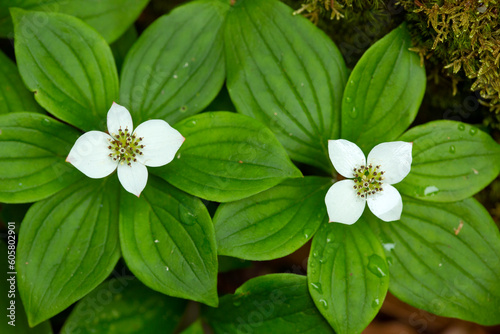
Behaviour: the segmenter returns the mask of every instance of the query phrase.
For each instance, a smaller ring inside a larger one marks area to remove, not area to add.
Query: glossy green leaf
[[[9,244],[7,245],[4,241],[0,239],[0,266],[1,270],[0,277],[0,289],[4,294],[0,300],[0,307],[5,315],[0,324],[0,332],[3,334],[53,334],[50,322],[46,321],[32,328],[29,327],[27,317],[20,297],[16,288],[15,262],[15,244],[17,237],[14,233],[10,232],[12,228],[8,228],[5,239]],[[20,223],[12,220],[11,220],[16,227]]]
[[[288,178],[302,177],[301,172],[292,164],[285,151],[270,130],[254,119],[240,114],[225,112],[211,112],[194,116],[178,124],[176,128],[186,139],[173,162],[163,167],[151,169],[152,173],[159,175],[175,186],[193,195],[209,200],[221,202],[233,201],[245,198],[270,188]]]
[[[206,309],[203,315],[213,329],[215,334],[224,333],[274,333],[278,334],[293,333],[311,333],[318,334],[334,332],[315,307],[307,289],[306,277],[292,274],[274,274],[258,277],[250,280],[237,289],[234,295],[227,295],[221,298],[219,308]]]
[[[121,79],[120,103],[129,109],[138,123],[151,118],[158,118],[174,123],[201,111],[215,98],[225,79],[225,64],[221,31],[229,1],[225,4],[218,0],[196,1],[180,7],[155,21],[141,36],[130,51],[125,61]]]
[[[370,222],[374,231],[378,233],[383,244],[389,264],[390,278],[390,291],[400,299],[414,306],[441,316],[458,318],[486,325],[500,324],[500,232],[486,210],[474,198],[452,203],[436,203],[424,202],[403,196],[403,213],[400,221],[388,223],[371,216]]]
[[[316,177],[307,177],[288,180],[268,190],[248,198],[238,201],[220,205],[214,217],[214,224],[219,254],[251,260],[269,260],[285,256],[292,253],[306,243],[314,234],[322,222],[326,221],[327,214],[324,199],[327,191],[332,184],[331,179]]]
[[[13,34],[12,23],[9,13],[9,7],[13,7],[42,12],[60,12],[78,17],[96,30],[110,43],[118,39],[137,18],[149,1],[150,0],[70,0],[9,0],[0,2],[0,37],[12,37]],[[34,30],[41,30],[46,29],[47,22],[44,18],[43,14],[39,14],[31,23]]]
[[[377,143],[392,141],[407,129],[414,119],[417,113],[425,91],[426,81],[425,69],[420,63],[420,59],[417,53],[408,50],[412,46],[411,37],[404,23],[370,47],[356,65],[351,74],[344,92],[342,103],[342,138],[354,142],[367,154]]]
[[[204,334],[204,330],[203,329],[201,320],[198,320],[192,324],[187,328],[183,331],[180,333],[185,334]]]
[[[228,78],[227,83],[230,95],[239,112],[257,118],[269,127],[287,150],[293,160],[309,164],[330,171],[331,165],[327,151],[327,140],[339,138],[340,130],[341,99],[347,76],[347,71],[342,56],[332,41],[320,30],[303,17],[292,15],[293,10],[279,1],[273,0],[238,0],[228,14],[225,30],[226,53]]]
[[[345,225],[337,223],[323,224],[314,237],[308,263],[308,276],[309,290],[315,304],[337,333],[361,333],[369,324],[378,312],[385,298],[389,285],[389,272],[383,248],[376,236],[367,224],[363,217],[353,225]]]
[[[61,330],[61,334],[85,333],[104,334],[124,334],[129,333],[154,334],[158,333],[169,334],[173,333],[180,321],[186,305],[186,301],[166,296],[148,288],[135,278],[131,277],[121,277],[106,281],[80,301],[72,311]]]
[[[395,186],[404,194],[427,201],[442,202],[448,202],[460,200],[472,196],[489,184],[500,172],[500,146],[487,134],[470,125],[458,122],[444,120],[427,123],[413,128],[401,136],[400,140],[413,142],[413,160],[410,173],[403,181]]]
[[[11,9],[15,30],[15,48],[16,58],[21,76],[29,89],[35,93],[35,98],[40,105],[57,117],[83,130],[105,130],[107,112],[118,95],[118,77],[112,53],[106,41],[93,29],[83,22],[76,18],[65,14],[25,11],[20,9]],[[34,23],[44,21],[43,29],[39,29]]]
[[[207,210],[199,199],[182,192],[157,177],[151,176],[147,186],[139,199],[124,191],[122,196],[120,220],[120,237],[123,256],[130,270],[145,284],[155,290],[169,295],[199,301],[215,307],[218,303],[216,287],[217,265],[216,246],[213,225]]]
[[[33,98],[33,96],[25,86],[20,76],[16,66],[0,49],[0,114],[19,111],[43,112],[43,111]]]
[[[35,204],[31,207],[21,225],[17,256],[17,266],[19,290],[28,316],[29,324],[33,326],[59,313],[94,289],[111,273],[120,256],[118,232],[119,195],[117,177],[110,177],[103,180],[85,179],[49,198]]]
[[[64,161],[67,155],[80,133],[72,128],[49,117],[40,114],[23,112],[0,115],[0,201],[7,203],[33,202],[49,197],[64,188],[72,184],[82,177],[81,173]]]

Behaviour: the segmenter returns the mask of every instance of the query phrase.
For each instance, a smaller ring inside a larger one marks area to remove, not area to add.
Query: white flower
[[[325,198],[328,214],[331,222],[338,222],[349,225],[355,223],[363,213],[366,201],[371,211],[379,218],[385,221],[394,221],[400,219],[403,206],[401,196],[397,190],[392,185],[401,181],[410,173],[412,158],[412,143],[398,141],[379,144],[372,149],[368,156],[367,162],[363,153],[359,147],[353,143],[342,139],[337,140],[329,140],[328,145],[330,158],[337,172],[348,179],[339,181],[333,184]]]
[[[163,120],[149,120],[141,124],[133,132],[133,125],[131,115],[126,108],[113,102],[107,116],[107,126],[109,134],[98,131],[90,131],[79,137],[72,148],[66,160],[87,176],[91,178],[102,178],[110,174],[117,168],[118,177],[124,189],[138,197],[146,185],[148,174],[146,166],[153,167],[162,166],[172,161],[185,139],[180,133]]]

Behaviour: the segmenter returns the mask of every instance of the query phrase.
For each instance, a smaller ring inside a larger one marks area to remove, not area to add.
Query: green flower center
[[[371,195],[374,195],[379,192],[383,191],[382,184],[384,171],[380,171],[380,165],[373,167],[371,163],[369,166],[361,166],[358,168],[354,168],[353,173],[354,177],[353,181],[355,182],[354,188],[358,196],[362,198],[366,198]]]
[[[137,162],[137,155],[143,155],[142,150],[145,146],[139,143],[143,140],[143,137],[138,137],[134,134],[130,134],[127,127],[124,131],[120,126],[118,134],[110,134],[114,139],[108,139],[110,143],[108,147],[111,151],[109,157],[123,165],[126,163],[129,167],[133,162]]]

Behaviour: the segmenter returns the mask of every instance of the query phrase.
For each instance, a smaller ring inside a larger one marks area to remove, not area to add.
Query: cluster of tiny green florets
[[[353,188],[357,191],[357,196],[362,198],[366,198],[371,195],[374,195],[379,192],[383,191],[382,184],[384,171],[380,171],[380,165],[374,167],[371,163],[368,167],[363,165],[358,168],[354,168],[353,173],[354,177],[353,180],[355,184]]]
[[[143,155],[141,150],[146,146],[139,143],[143,140],[143,137],[138,137],[134,134],[130,134],[130,133],[127,127],[124,131],[120,126],[118,134],[111,134],[114,139],[108,139],[111,144],[107,147],[112,151],[109,155],[109,157],[123,165],[125,163],[130,167],[132,162],[137,162],[137,155]]]

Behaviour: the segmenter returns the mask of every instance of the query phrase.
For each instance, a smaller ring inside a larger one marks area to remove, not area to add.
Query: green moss
[[[500,3],[492,0],[481,0],[462,1],[454,0],[426,1],[404,0],[400,2],[408,13],[406,19],[408,21],[420,54],[432,62],[440,64],[454,82],[470,79],[471,83],[470,90],[479,92],[481,98],[480,102],[489,107],[492,115],[486,118],[486,122],[497,127],[500,126],[500,21],[499,13]]]

